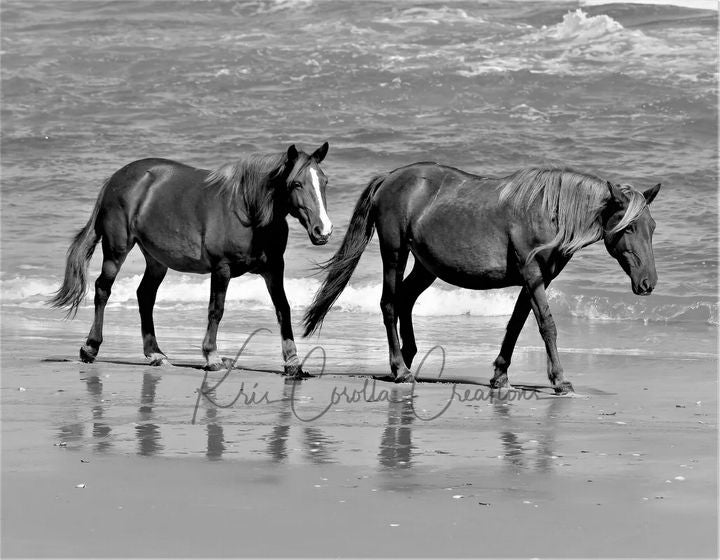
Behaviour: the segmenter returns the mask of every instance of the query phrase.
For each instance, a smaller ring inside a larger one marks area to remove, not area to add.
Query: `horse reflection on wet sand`
[[[226,164],[213,172],[162,159],[144,159],[129,164],[118,171],[103,185],[89,221],[77,235],[69,248],[63,284],[49,303],[54,307],[68,308],[68,316],[76,313],[85,296],[87,268],[97,243],[102,241],[103,260],[101,273],[95,283],[95,318],[85,343],[80,350],[81,361],[95,361],[102,341],[104,310],[116,277],[128,253],[137,243],[146,259],[146,270],[137,291],[144,353],[153,366],[168,362],[156,341],[153,312],[157,291],[169,268],[182,272],[212,275],[207,331],[202,346],[207,370],[222,369],[224,363],[216,351],[217,328],[224,312],[225,298],[230,279],[249,272],[259,274],[264,278],[280,324],[285,372],[293,376],[302,374],[292,331],[289,306],[283,285],[284,257],[288,236],[287,214],[297,218],[307,231],[313,245],[325,245],[333,229],[325,208],[326,177],[319,166],[327,154],[329,144],[325,143],[309,156],[292,145],[283,153],[267,155],[253,154],[235,163]]]
[[[104,387],[102,371],[81,366],[79,377],[85,388],[68,406],[64,406],[55,428],[58,444],[91,450],[101,454],[134,453],[145,457],[182,455],[201,453],[209,460],[241,460],[262,455],[275,463],[344,464],[374,460],[379,471],[390,475],[400,471],[409,474],[415,466],[443,464],[446,457],[470,457],[486,461],[490,452],[494,457],[500,449],[509,472],[526,471],[548,472],[555,467],[557,419],[567,413],[573,400],[553,397],[535,402],[539,413],[528,415],[528,408],[507,397],[506,389],[497,393],[495,400],[472,406],[486,420],[479,431],[473,422],[467,439],[448,439],[443,434],[448,424],[420,421],[414,408],[418,404],[409,385],[392,386],[387,406],[374,409],[372,422],[361,431],[356,424],[331,422],[325,425],[300,421],[293,412],[292,398],[305,387],[315,386],[315,382],[287,379],[281,394],[274,396],[272,404],[263,405],[262,419],[247,423],[238,419],[236,409],[229,413],[204,399],[202,418],[196,429],[205,431],[203,442],[189,436],[185,415],[174,419],[167,404],[174,388],[163,389],[163,376],[156,369],[148,370],[125,391],[117,392],[118,386]],[[442,403],[447,394],[431,390],[427,397]],[[405,489],[410,483],[404,475],[391,484]],[[376,450],[360,445],[373,440],[377,442]],[[431,423],[440,432],[428,432]],[[372,434],[367,439],[365,429]]]
[[[451,285],[480,290],[522,286],[496,361],[491,386],[498,388],[509,385],[507,371],[517,339],[532,308],[546,348],[548,378],[557,393],[572,392],[572,385],[564,377],[556,346],[557,331],[546,297],[546,288],[579,249],[603,239],[607,249],[630,278],[634,294],[650,295],[657,281],[651,240],[655,224],[648,208],[660,189],[659,184],[641,193],[630,186],[614,184],[586,173],[556,166],[524,168],[502,179],[478,176],[434,163],[416,163],[373,178],[360,196],[340,248],[324,266],[328,274],[304,318],[306,337],[318,328],[348,282],[374,232],[377,228],[383,265],[383,289],[380,303],[388,342],[391,373],[397,382],[413,380],[410,368],[417,352],[411,314],[416,300],[438,277]],[[403,279],[410,252],[416,261],[408,277]]]

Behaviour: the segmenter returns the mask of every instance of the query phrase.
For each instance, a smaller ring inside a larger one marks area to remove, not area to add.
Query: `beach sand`
[[[249,370],[233,370],[210,396],[220,407],[197,394],[205,373],[189,367],[152,368],[141,364],[136,333],[108,326],[102,361],[91,365],[45,359],[74,359],[86,323],[71,322],[65,330],[5,319],[2,343],[2,556],[183,557],[269,556],[315,557],[582,556],[717,557],[717,359],[697,354],[684,356],[560,353],[578,395],[557,398],[542,387],[545,358],[541,349],[520,349],[510,375],[515,385],[541,386],[538,390],[491,393],[486,386],[489,360],[478,367],[448,361],[443,380],[463,379],[471,383],[426,383],[397,385],[352,375],[364,363],[365,373],[384,373],[385,348],[375,348],[380,338],[359,342],[325,333],[328,362],[323,376],[294,383],[265,370],[275,359],[277,340],[257,335],[255,348],[240,360]],[[164,347],[177,363],[201,363],[182,330],[179,337],[165,337]],[[593,344],[602,349],[604,337],[617,336],[618,326],[609,324],[595,332]],[[439,369],[437,352],[426,361],[426,376]],[[305,369],[320,372],[320,353],[316,350]],[[222,372],[208,375],[210,385],[222,379]],[[344,348],[345,361],[332,359]]]

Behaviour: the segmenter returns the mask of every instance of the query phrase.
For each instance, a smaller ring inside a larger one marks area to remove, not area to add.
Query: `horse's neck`
[[[275,198],[273,204],[273,222],[278,221],[285,221],[290,213],[290,207],[288,201]]]

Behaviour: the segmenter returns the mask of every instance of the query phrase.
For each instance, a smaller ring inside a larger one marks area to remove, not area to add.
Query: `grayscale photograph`
[[[709,0],[0,0],[0,259],[1,554],[2,558],[718,558],[718,1]]]

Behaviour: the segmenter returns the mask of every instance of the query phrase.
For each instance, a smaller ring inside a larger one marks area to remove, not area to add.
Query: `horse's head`
[[[657,277],[652,246],[652,237],[655,226],[655,222],[650,214],[648,206],[655,198],[661,187],[660,183],[642,193],[624,185],[614,185],[608,181],[610,199],[603,214],[604,242],[608,251],[619,263],[630,278],[633,292],[638,295],[650,295],[657,282]]]
[[[284,177],[288,195],[289,213],[300,221],[307,231],[311,242],[315,245],[322,245],[327,243],[333,227],[326,211],[325,200],[325,192],[328,179],[319,166],[325,157],[329,147],[327,141],[319,148],[311,156],[296,149],[295,145],[291,145],[288,149]]]

